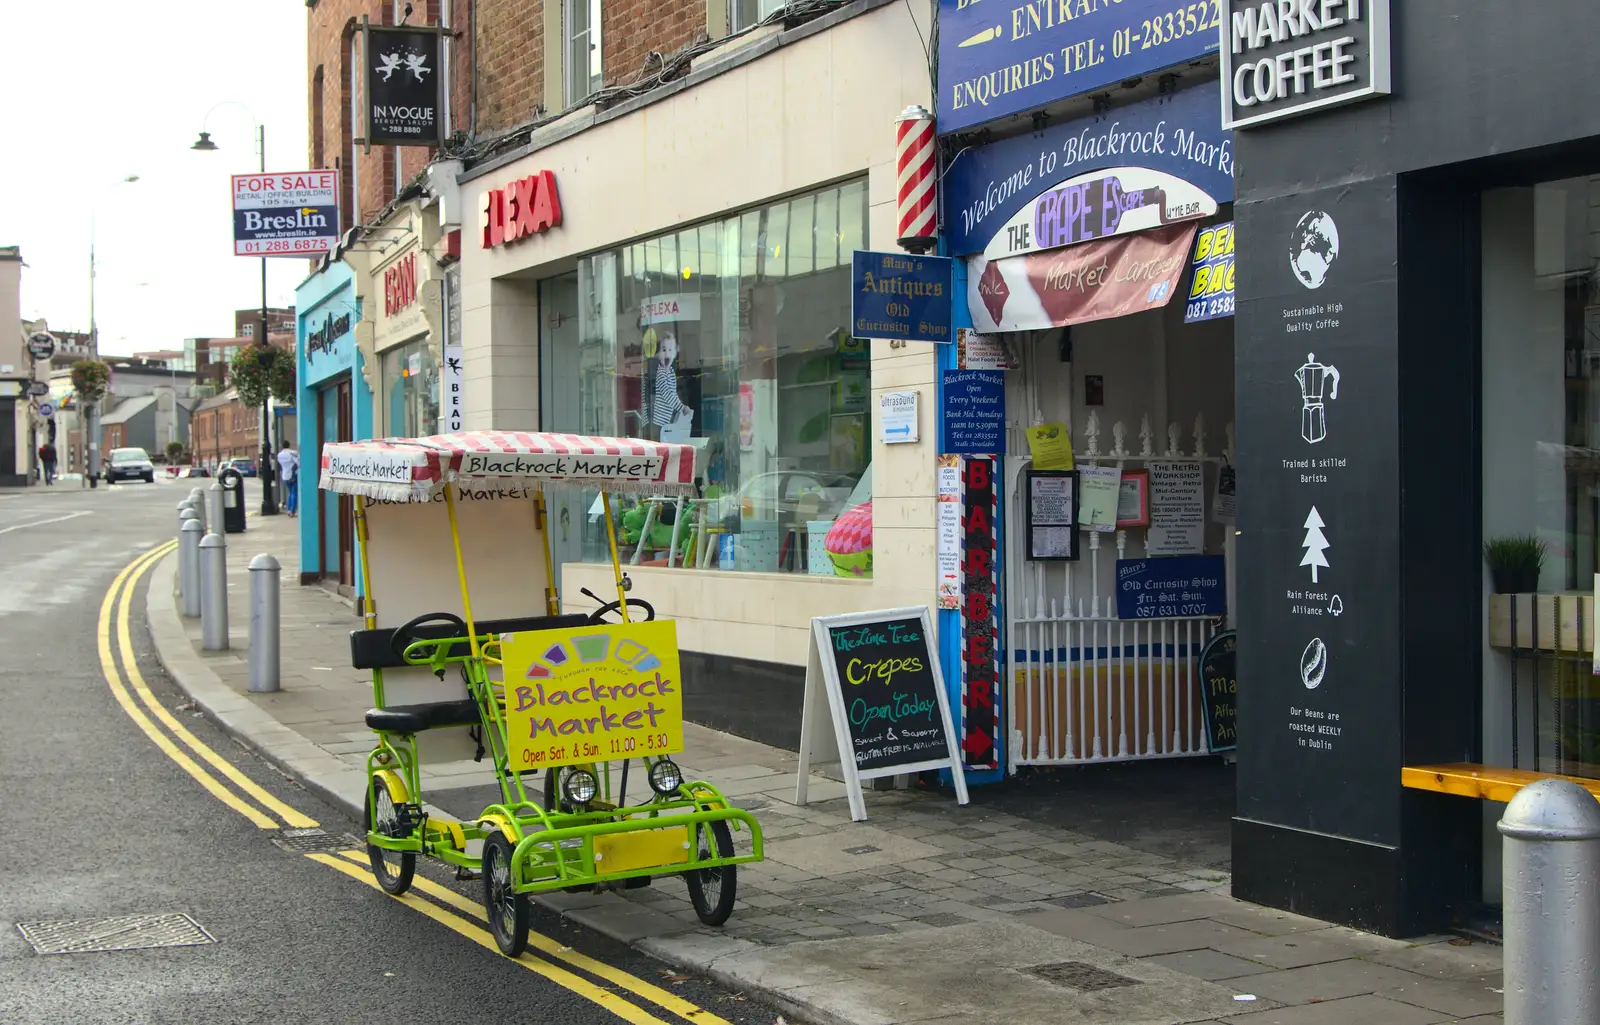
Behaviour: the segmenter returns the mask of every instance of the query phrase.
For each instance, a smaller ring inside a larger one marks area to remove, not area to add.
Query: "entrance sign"
[[[804,700],[796,795],[797,805],[806,805],[812,757],[839,758],[854,822],[867,819],[860,781],[936,769],[948,769],[953,777],[959,804],[967,804],[968,796],[929,611],[925,606],[814,618]]]
[[[234,229],[235,256],[268,256],[305,257],[331,252],[338,242],[337,172],[328,169],[301,172],[235,175],[231,176]]]
[[[1130,167],[1159,172],[1198,188],[1217,205],[1234,199],[1234,164],[1231,133],[1221,130],[1215,87],[1206,85],[1117,107],[1108,112],[1052,124],[1046,128],[966,150],[949,167],[942,182],[946,212],[944,230],[950,256],[964,256],[984,252],[1018,212],[1059,183]],[[948,29],[942,26],[940,38],[947,38]],[[949,111],[940,113],[948,124]]]
[[[1208,748],[1212,753],[1237,750],[1237,638],[1235,630],[1214,635],[1200,654],[1199,669],[1203,700],[1203,719]]]
[[[1286,4],[1273,0],[1220,0],[1222,15],[1221,76],[1223,128],[1233,129],[1271,122],[1390,92],[1390,0],[1326,0]]]
[[[1235,240],[1234,223],[1230,221],[1201,229],[1196,239],[1192,264],[1192,272],[1184,319],[1186,324],[1233,316],[1235,304]]]
[[[1144,619],[1222,616],[1226,614],[1225,559],[1220,555],[1116,560],[1117,615],[1119,619]]]
[[[972,0],[939,0],[939,132],[948,133],[1038,107],[1072,95],[1088,93],[1194,59],[1217,49],[1219,5],[1214,2],[1179,3],[1173,0],[1062,0],[1058,3],[1011,5],[997,11]]]
[[[365,24],[362,51],[366,58],[367,145],[434,146],[443,141],[446,134],[443,116],[442,35],[440,29],[416,26],[381,27]]]
[[[674,623],[669,620],[523,632],[502,637],[506,697],[508,758],[512,769],[520,772],[543,767],[671,754],[683,750],[683,697]]]
[[[912,256],[904,253],[877,253],[857,250],[853,254],[852,277],[852,333],[855,337],[926,341],[947,344],[954,341],[952,294],[952,262],[949,258]]]

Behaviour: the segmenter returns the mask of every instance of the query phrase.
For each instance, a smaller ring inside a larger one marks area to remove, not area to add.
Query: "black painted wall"
[[[1398,936],[1440,928],[1480,891],[1481,810],[1476,802],[1401,789],[1398,770],[1406,764],[1479,758],[1481,666],[1479,248],[1478,213],[1482,188],[1600,171],[1600,64],[1592,54],[1600,32],[1600,4],[1570,0],[1504,5],[1439,0],[1393,0],[1393,96],[1236,133],[1239,296],[1236,336],[1240,478],[1239,584],[1241,749],[1234,857],[1235,895]],[[1339,227],[1340,253],[1319,288],[1297,281],[1290,255],[1302,217],[1326,212]],[[1339,399],[1326,401],[1327,438],[1305,441],[1296,371],[1310,351],[1342,372]],[[1313,503],[1328,545],[1317,585],[1300,564]],[[1342,615],[1315,615],[1293,592],[1341,595]],[[1317,661],[1313,637],[1327,652],[1316,688],[1308,687],[1301,663]],[[1326,467],[1284,465],[1298,459],[1346,461]]]

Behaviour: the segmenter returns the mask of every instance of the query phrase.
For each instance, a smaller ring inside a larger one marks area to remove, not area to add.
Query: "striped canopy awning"
[[[553,484],[573,484],[623,494],[677,495],[692,496],[694,489],[695,447],[633,439],[532,432],[472,431],[409,439],[399,438],[325,444],[321,457],[320,487],[325,490],[387,501],[427,502],[441,495],[445,484],[513,491]]]

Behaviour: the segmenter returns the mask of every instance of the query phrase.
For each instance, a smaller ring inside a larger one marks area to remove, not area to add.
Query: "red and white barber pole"
[[[933,114],[920,105],[910,105],[896,119],[897,151],[898,205],[897,211],[898,245],[912,253],[925,253],[935,247],[937,235],[937,184],[935,119]]]

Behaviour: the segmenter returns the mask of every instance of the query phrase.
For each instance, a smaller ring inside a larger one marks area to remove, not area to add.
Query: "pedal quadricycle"
[[[352,664],[373,673],[374,706],[366,718],[378,741],[367,760],[366,841],[376,881],[392,895],[410,888],[418,855],[455,865],[460,875],[481,874],[487,916],[500,950],[514,957],[526,946],[531,894],[638,886],[667,875],[683,876],[699,919],[720,926],[734,908],[738,864],[762,859],[759,823],[706,782],[686,780],[672,756],[683,748],[683,698],[674,625],[630,593],[617,553],[610,495],[691,496],[694,489],[694,448],[639,440],[535,433],[468,432],[422,438],[329,444],[322,449],[321,488],[353,497],[366,627],[351,634]],[[564,613],[546,529],[546,489],[560,487],[599,488],[617,597],[588,612]],[[488,758],[500,798],[471,819],[447,816],[423,800],[424,766],[453,760]]]

